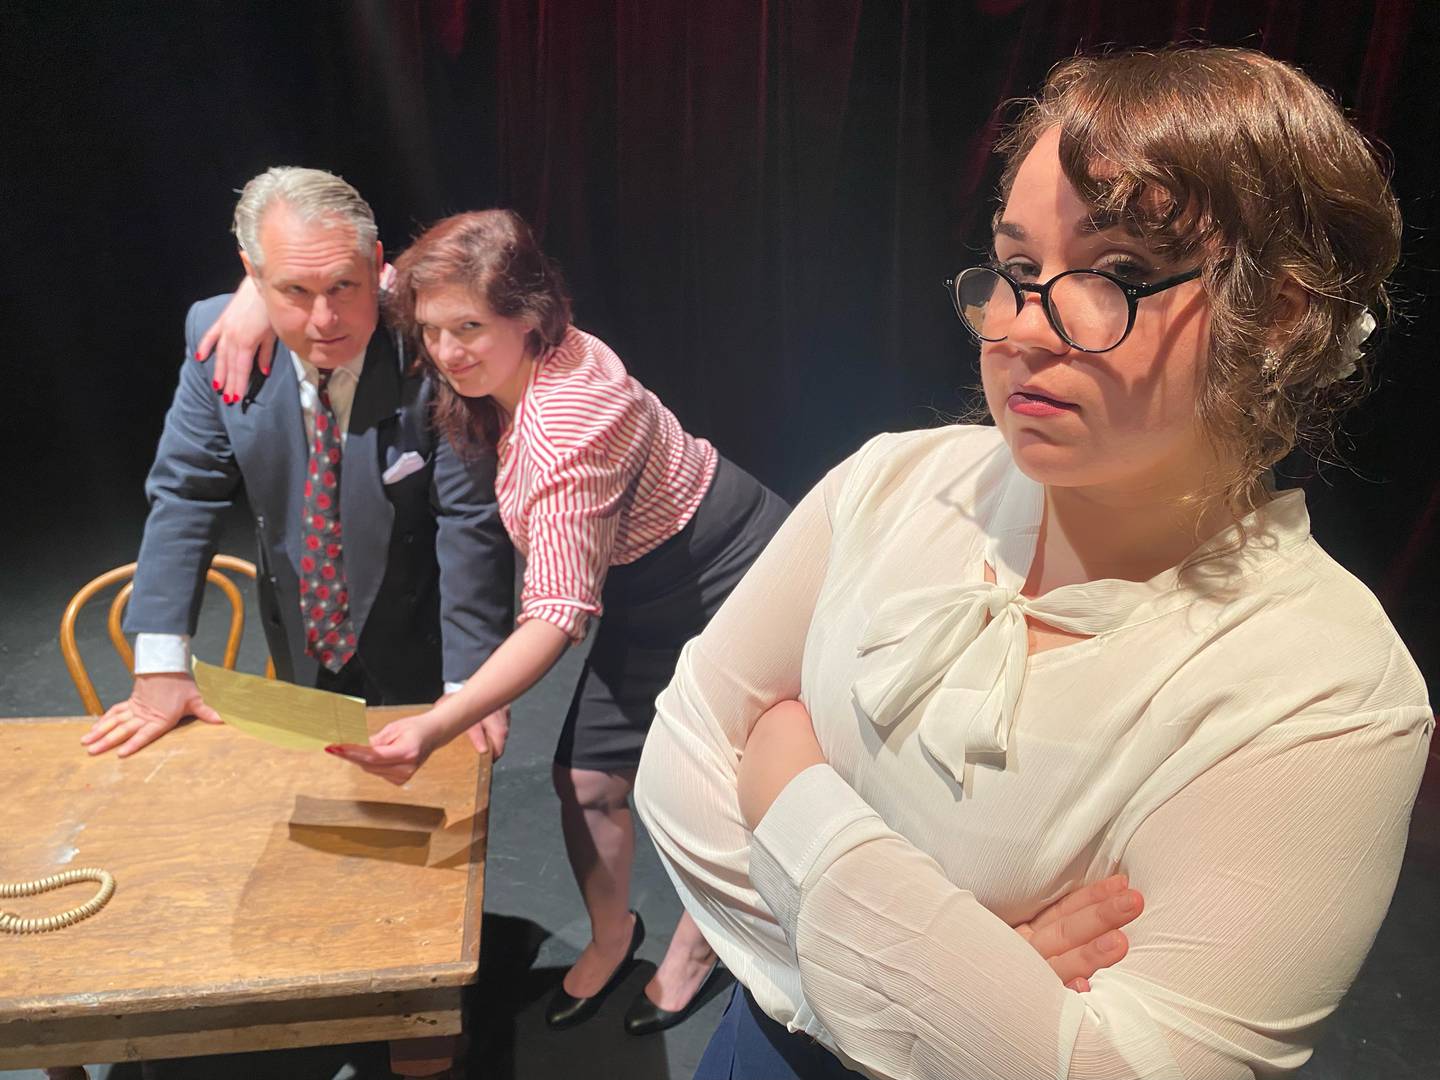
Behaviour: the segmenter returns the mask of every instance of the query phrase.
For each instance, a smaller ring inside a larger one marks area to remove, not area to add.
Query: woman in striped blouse
[[[570,645],[583,641],[590,620],[603,616],[559,739],[553,772],[567,850],[591,920],[592,938],[546,1011],[550,1025],[564,1028],[587,1018],[622,974],[645,932],[638,914],[627,907],[635,835],[628,799],[657,694],[671,680],[681,646],[700,631],[784,519],[789,509],[776,495],[682,428],[672,413],[632,377],[605,343],[571,325],[569,301],[559,274],[514,212],[491,210],[457,215],[432,226],[398,261],[388,304],[392,320],[439,376],[436,422],[463,452],[498,454],[497,495],[502,519],[525,565],[517,629],[466,684],[426,713],[388,725],[365,747],[334,747],[334,752],[387,779],[403,783],[439,745],[480,724],[504,723],[503,708],[536,683]],[[627,1030],[639,1035],[679,1022],[717,960],[688,914],[678,924],[665,959],[625,1019]]]

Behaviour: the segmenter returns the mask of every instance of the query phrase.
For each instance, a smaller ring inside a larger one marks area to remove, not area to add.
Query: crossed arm
[[[1128,937],[1119,929],[1139,917],[1144,905],[1142,893],[1129,887],[1127,875],[1116,874],[1088,886],[1081,887],[1014,928],[1048,964],[1066,987],[1081,993],[1090,991],[1089,976],[1120,961],[1128,950]],[[771,805],[794,778],[813,766],[826,764],[807,709],[794,700],[779,703],[762,714],[749,733],[736,775],[736,792],[740,811],[751,833],[759,827]]]
[[[1297,717],[1222,760],[1168,799],[1136,829],[1124,852],[1124,868],[1145,891],[1145,915],[1126,930],[1131,944],[1123,960],[1096,975],[1089,995],[1068,994],[1056,973],[1014,931],[870,809],[820,755],[804,711],[794,705],[806,633],[824,572],[830,525],[824,494],[808,496],[705,633],[688,647],[649,737],[637,785],[637,805],[691,914],[724,960],[772,1016],[820,1035],[869,1075],[897,1078],[1152,1077],[1233,1080],[1298,1068],[1361,963],[1393,891],[1428,730],[1423,710],[1377,710],[1336,726]]]

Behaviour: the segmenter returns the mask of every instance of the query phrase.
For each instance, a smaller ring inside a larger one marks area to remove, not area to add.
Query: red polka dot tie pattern
[[[356,637],[349,613],[347,584],[343,568],[342,532],[339,517],[339,490],[341,471],[341,438],[327,391],[331,371],[319,372],[318,403],[314,419],[314,437],[304,488],[304,511],[299,586],[302,621],[306,636],[306,652],[331,672],[338,672],[355,653]]]

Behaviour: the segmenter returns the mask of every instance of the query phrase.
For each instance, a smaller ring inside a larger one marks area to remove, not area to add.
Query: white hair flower
[[[1329,371],[1317,378],[1316,383],[1317,388],[1322,388],[1349,377],[1356,371],[1358,361],[1363,351],[1362,347],[1376,328],[1377,323],[1372,313],[1366,308],[1347,328],[1341,342],[1341,355],[1335,366]]]

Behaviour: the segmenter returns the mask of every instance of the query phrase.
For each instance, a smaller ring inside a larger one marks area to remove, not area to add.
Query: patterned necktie
[[[355,653],[356,637],[349,613],[347,585],[343,568],[341,524],[339,518],[339,492],[341,465],[341,437],[327,390],[332,371],[319,371],[318,402],[314,418],[314,436],[304,489],[302,539],[299,586],[302,621],[306,635],[306,652],[331,672],[338,672]]]

